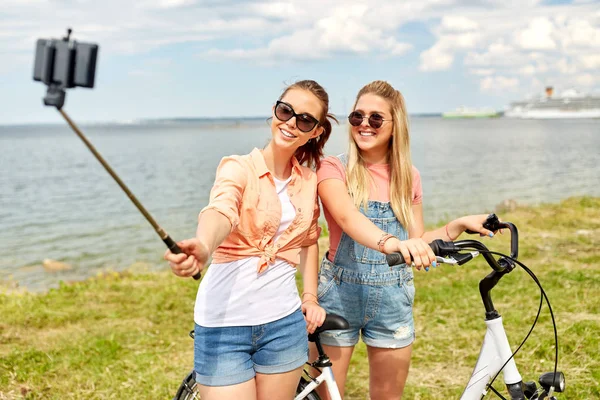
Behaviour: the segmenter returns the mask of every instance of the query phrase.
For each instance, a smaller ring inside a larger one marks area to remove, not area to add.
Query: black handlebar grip
[[[171,239],[169,235],[167,237],[163,239],[163,241],[167,246],[172,253],[175,254],[181,254],[182,252],[181,250],[174,240]],[[199,272],[193,276],[194,280],[199,280],[201,277],[201,272]]]
[[[432,242],[429,245],[436,256],[446,255],[454,253],[458,251],[459,249],[453,242],[449,241],[444,241],[437,239]],[[397,265],[405,263],[404,256],[400,253],[392,253],[386,255],[386,260],[390,267],[391,266]]]
[[[392,253],[386,255],[386,259],[389,266],[393,266],[397,265],[402,264],[405,262],[403,255],[400,253]]]

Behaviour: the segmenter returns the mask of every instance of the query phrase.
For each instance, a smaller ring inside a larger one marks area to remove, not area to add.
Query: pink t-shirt
[[[384,202],[390,202],[390,188],[389,183],[390,179],[389,164],[366,164],[373,178],[373,182],[371,186],[369,200]],[[337,157],[329,156],[322,160],[319,168],[317,172],[317,180],[318,184],[327,179],[338,179],[346,183],[346,176],[345,167]],[[341,239],[342,231],[331,215],[327,208],[323,205],[324,216],[327,222],[330,238],[330,245],[328,257],[330,261],[334,260],[335,254],[338,246]],[[413,166],[412,205],[422,204],[422,186],[419,171]]]

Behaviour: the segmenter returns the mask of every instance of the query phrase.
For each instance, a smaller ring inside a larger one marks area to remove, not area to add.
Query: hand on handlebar
[[[164,253],[164,259],[168,261],[173,273],[178,276],[183,277],[191,277],[201,272],[204,268],[210,255],[206,245],[196,238],[179,241],[177,244],[183,253],[175,254],[168,250]]]
[[[385,242],[384,248],[384,252],[388,254],[390,253],[397,252],[402,254],[406,263],[409,264],[413,264],[419,270],[424,267],[427,272],[430,265],[436,267],[436,257],[431,248],[426,241],[421,238],[415,238],[402,241],[395,238]]]
[[[494,228],[488,224],[493,213],[489,215],[485,214],[479,215],[471,215],[462,217],[456,220],[460,228],[460,232],[466,232],[470,234],[474,234],[479,233],[481,237],[486,236],[493,237],[499,230],[489,230]]]

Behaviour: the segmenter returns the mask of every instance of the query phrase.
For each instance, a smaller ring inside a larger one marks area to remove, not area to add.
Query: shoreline
[[[155,274],[170,273],[169,268],[157,269],[155,265],[146,261],[139,260],[132,263],[123,269],[117,270],[113,269],[110,265],[102,268],[92,276],[84,277],[80,279],[73,279],[59,282],[57,287],[48,286],[43,289],[37,290],[32,290],[25,286],[21,286],[18,281],[7,279],[0,280],[0,295],[5,294],[38,294],[42,295],[66,285],[73,285],[90,280],[102,278],[104,276],[146,274]],[[502,215],[508,213],[521,209],[533,209],[546,206],[556,205],[576,199],[588,199],[595,200],[600,199],[600,197],[588,196],[575,196],[557,202],[541,203],[531,205],[523,203],[519,203],[513,199],[507,199],[497,204],[493,209],[502,219]],[[73,267],[60,261],[54,260],[43,260],[58,264],[58,269],[54,270],[46,270],[43,265],[34,265],[22,267],[32,269],[42,269],[44,274],[50,274],[61,273],[63,266]],[[324,221],[321,221],[322,231],[323,232],[319,240],[319,259],[321,259],[327,248],[328,242],[328,233]],[[436,224],[427,224],[426,229],[432,228],[436,226],[441,226],[447,223],[447,219],[442,219]]]
[[[114,269],[111,264],[100,268],[95,274],[79,279],[60,280],[58,283],[49,283],[42,288],[36,290],[21,284],[19,281],[8,279],[0,279],[0,294],[5,293],[29,293],[42,294],[57,288],[61,285],[68,285],[81,282],[108,274],[121,273],[158,273],[166,271],[169,272],[168,268],[160,269],[156,263],[152,263],[146,260],[137,260],[127,266],[119,269]],[[35,264],[18,267],[36,272],[40,272],[44,274],[57,274],[70,271],[74,269],[74,265],[59,260],[49,259],[45,259],[40,262]],[[519,207],[529,207],[532,205],[522,204],[513,199],[506,199],[496,205],[493,212],[501,214],[510,211],[512,211]],[[328,241],[328,234],[325,221],[322,214],[319,220]],[[426,224],[427,228],[444,225],[447,221],[442,219],[436,224]],[[319,250],[319,259],[321,259],[326,249],[321,244]],[[47,268],[43,265],[47,262],[55,266],[51,268]],[[320,239],[320,244],[323,242],[323,233]]]

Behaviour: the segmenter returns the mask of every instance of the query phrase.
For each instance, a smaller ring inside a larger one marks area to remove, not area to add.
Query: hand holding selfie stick
[[[98,50],[98,45],[78,42],[70,40],[71,29],[68,30],[67,36],[60,40],[50,39],[52,40],[41,39],[37,41],[33,80],[42,82],[48,86],[47,94],[43,101],[46,106],[54,106],[97,159],[123,190],[138,209],[144,216],[172,253],[177,254],[183,253],[174,240],[161,228],[95,148],[70,118],[62,108],[64,104],[66,94],[65,89],[79,87],[93,88]],[[199,271],[193,278],[197,280],[202,276]]]

